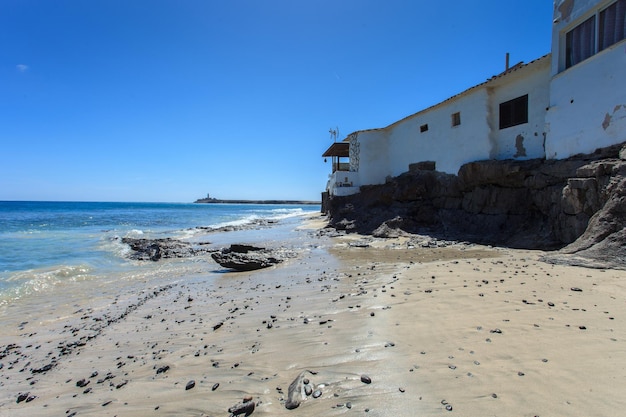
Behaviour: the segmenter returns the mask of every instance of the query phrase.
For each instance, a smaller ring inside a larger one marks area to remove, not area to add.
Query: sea
[[[319,205],[220,204],[98,202],[29,202],[9,201],[0,203],[0,310],[35,296],[39,297],[66,292],[80,292],[80,286],[91,284],[99,287],[132,285],[138,283],[145,285],[165,279],[174,280],[182,277],[219,271],[220,267],[208,257],[164,260],[158,262],[133,260],[128,257],[130,248],[121,242],[122,237],[147,238],[172,238],[221,247],[234,243],[252,243],[270,240],[286,240],[275,244],[288,244],[294,236],[293,231],[307,214],[320,213]]]

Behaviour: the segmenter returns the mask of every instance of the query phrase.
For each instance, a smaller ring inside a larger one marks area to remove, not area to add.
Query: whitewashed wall
[[[575,1],[559,2],[555,10],[555,23],[552,42],[553,46],[552,72],[554,76],[551,81],[550,92],[550,108],[546,116],[546,158],[561,159],[580,153],[589,153],[598,148],[626,141],[626,41],[623,40],[564,71],[564,34],[600,8],[612,2],[608,1],[577,0]],[[565,10],[571,12],[564,17],[559,10],[563,6],[569,6]]]
[[[472,161],[489,158],[490,147],[487,120],[487,96],[484,88],[476,88],[450,100],[433,107],[394,124],[389,127],[389,156],[393,164],[391,171],[392,175],[396,176],[409,170],[409,164],[425,161],[435,161],[437,171],[456,174],[462,164]],[[452,113],[460,113],[461,124],[457,126],[452,126]],[[424,132],[420,132],[420,127],[427,124],[429,129]]]
[[[546,56],[500,78],[491,81],[488,85],[490,108],[489,114],[490,138],[492,145],[490,157],[494,159],[527,159],[544,157],[545,123],[546,110],[549,105],[550,57]],[[499,107],[502,103],[516,98],[528,94],[528,123],[521,124],[503,129],[499,129]]]
[[[550,106],[546,119],[548,133],[546,143],[546,158],[562,159],[578,153],[589,153],[598,148],[626,141],[626,42],[620,42],[612,47],[572,67],[553,78],[551,85]]]
[[[367,185],[380,184],[384,183],[386,177],[392,175],[390,167],[388,131],[384,129],[371,130],[358,132],[357,140],[358,142],[358,181],[359,185]],[[351,151],[351,158],[353,157],[352,150]]]

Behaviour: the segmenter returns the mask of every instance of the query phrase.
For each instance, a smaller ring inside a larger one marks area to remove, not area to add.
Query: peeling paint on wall
[[[614,109],[612,114],[606,113],[603,121],[602,124],[603,129],[606,130],[611,124],[613,120],[613,117],[617,116],[620,117],[626,117],[626,115],[618,115],[618,113],[622,108],[626,110],[626,105],[616,105]]]
[[[489,130],[488,138],[490,145],[490,152],[489,159],[495,159],[498,154],[498,145],[495,132],[495,126],[492,121],[496,120],[492,113],[492,107],[489,103],[493,102],[494,91],[494,87],[486,87],[487,98],[486,115],[486,119]]]
[[[515,153],[514,157],[527,157],[526,150],[523,145],[524,141],[524,137],[520,134],[518,134],[515,140],[516,153]]]
[[[557,7],[557,8],[561,15],[561,19],[564,20],[570,19],[569,18],[574,8],[574,0],[562,0],[558,6]]]

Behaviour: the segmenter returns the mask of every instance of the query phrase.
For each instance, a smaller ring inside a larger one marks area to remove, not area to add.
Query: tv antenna
[[[337,141],[337,137],[339,133],[339,129],[337,126],[335,130],[331,129],[333,128],[329,129],[330,136],[334,143],[335,142]]]

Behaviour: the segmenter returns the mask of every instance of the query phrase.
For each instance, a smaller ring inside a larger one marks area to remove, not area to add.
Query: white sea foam
[[[0,292],[0,305],[4,305],[10,302],[35,293],[41,293],[52,290],[55,286],[72,282],[84,281],[93,277],[92,272],[92,268],[86,265],[60,265],[60,266],[38,269],[27,270],[10,273],[3,280],[10,285]]]

